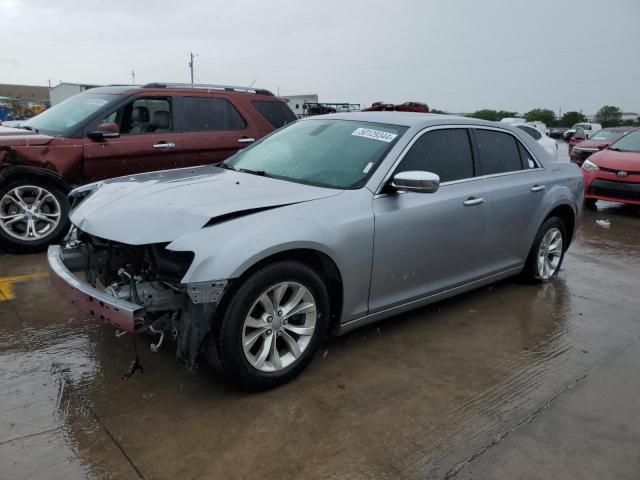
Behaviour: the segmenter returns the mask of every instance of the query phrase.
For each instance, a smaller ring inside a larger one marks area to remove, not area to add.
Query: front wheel
[[[567,237],[565,224],[559,217],[551,217],[546,220],[540,228],[526,262],[525,268],[523,273],[530,279],[536,282],[549,282],[556,278],[561,266],[566,248],[566,241]]]
[[[61,240],[65,235],[69,225],[68,213],[70,208],[66,195],[60,190],[54,186],[33,178],[13,178],[0,187],[0,246],[19,252],[37,251]]]
[[[215,358],[214,367],[232,382],[242,387],[254,390],[273,388],[289,381],[296,376],[308,365],[326,333],[329,319],[329,301],[326,287],[316,272],[305,264],[294,261],[281,261],[265,267],[253,274],[238,288],[221,318],[219,326],[209,338],[209,358]]]

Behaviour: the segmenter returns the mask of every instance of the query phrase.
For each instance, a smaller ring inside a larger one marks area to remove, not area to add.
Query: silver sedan
[[[152,350],[157,351],[168,336],[177,342],[177,358],[193,369],[202,352],[215,369],[237,384],[252,389],[268,388],[287,382],[304,369],[328,332],[341,333],[520,273],[539,283],[555,279],[583,212],[583,177],[575,165],[555,162],[528,134],[507,125],[450,116],[389,112],[338,114],[307,118],[277,131],[218,166],[155,172],[109,180],[72,191],[72,231],[65,245],[50,247],[48,254],[53,279],[59,290],[83,311],[125,332],[153,334]]]

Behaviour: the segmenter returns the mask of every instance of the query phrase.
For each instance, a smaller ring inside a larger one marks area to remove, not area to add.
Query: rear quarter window
[[[296,120],[297,118],[291,109],[283,102],[259,101],[252,101],[253,105],[263,118],[275,128],[279,128]]]

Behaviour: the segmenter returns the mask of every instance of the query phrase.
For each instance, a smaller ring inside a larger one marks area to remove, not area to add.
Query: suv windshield
[[[626,152],[636,152],[640,153],[640,130],[634,130],[633,132],[629,133],[614,143],[609,147],[612,150]]]
[[[314,120],[299,121],[280,130],[251,147],[240,152],[226,162],[224,167],[291,181],[330,188],[353,189],[362,187],[371,174],[375,171],[380,162],[407,128],[401,126],[343,120]]]
[[[98,94],[84,93],[75,95],[34,117],[23,124],[31,130],[52,135],[59,135],[66,131],[75,127],[99,110],[114,99],[120,96],[111,94]]]

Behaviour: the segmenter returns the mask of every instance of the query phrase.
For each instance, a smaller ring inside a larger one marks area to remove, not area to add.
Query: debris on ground
[[[596,224],[604,228],[610,228],[611,223],[610,220],[606,219],[598,219],[594,222],[596,222]]]

